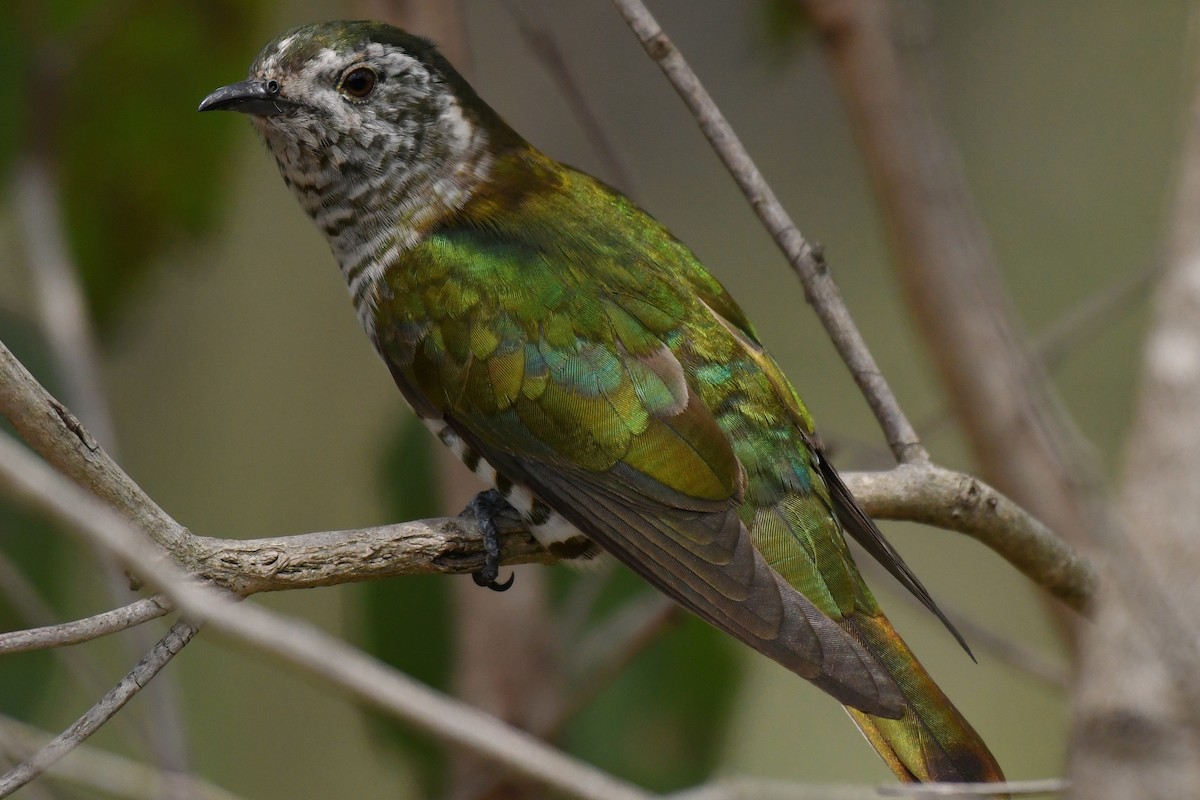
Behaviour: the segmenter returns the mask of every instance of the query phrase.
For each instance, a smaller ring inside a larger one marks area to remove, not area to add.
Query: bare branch
[[[83,619],[55,625],[13,632],[0,632],[0,654],[20,652],[73,645],[103,637],[158,618],[170,612],[169,603],[159,595],[140,599],[128,605]]]
[[[58,471],[88,490],[131,521],[167,552],[177,549],[191,534],[155,504],[133,480],[113,461],[76,417],[46,391],[4,345],[0,342],[0,413],[8,419],[26,442]]]
[[[237,605],[228,594],[197,583],[171,562],[163,559],[158,548],[139,530],[99,500],[58,475],[4,434],[0,439],[0,483],[18,497],[42,509],[63,524],[110,549],[150,583],[161,588],[183,612],[234,638],[340,687],[355,698],[403,718],[424,731],[455,746],[470,748],[537,782],[585,800],[646,800],[646,794],[550,747],[531,736],[470,707],[438,693],[310,625],[292,620],[249,603]]]
[[[670,800],[878,800],[879,795],[874,786],[845,786],[825,784],[811,784],[745,779],[733,779],[714,782],[698,787],[669,795]]]
[[[46,744],[21,764],[0,777],[0,797],[6,797],[39,776],[52,764],[75,748],[110,719],[166,665],[191,639],[199,628],[189,621],[181,621],[176,623],[145,657],[111,690],[64,732]]]
[[[807,242],[789,217],[722,114],[687,63],[640,0],[612,0],[653,60],[657,63],[696,118],[699,126],[800,278],[807,300],[813,307],[880,424],[894,456],[901,463],[926,463],[929,458],[853,321],[819,249]]]
[[[504,4],[510,15],[516,20],[518,30],[527,48],[541,63],[544,69],[554,82],[595,153],[608,171],[612,184],[620,188],[624,193],[632,196],[634,184],[624,159],[613,145],[598,117],[594,112],[576,78],[575,74],[554,37],[546,28],[534,24],[513,0],[506,0]]]
[[[987,477],[1056,532],[1076,544],[1088,541],[1091,531],[1114,524],[1102,482],[1044,378],[1042,366],[1028,348],[1000,278],[987,234],[974,209],[955,146],[910,74],[893,38],[891,16],[902,12],[893,5],[865,0],[798,0],[815,25],[867,165],[880,204],[892,248],[909,301],[948,390],[952,407],[963,422],[975,455]]]
[[[8,417],[31,445],[50,462],[131,519],[192,574],[214,582],[242,596],[258,592],[317,587],[412,573],[457,573],[473,571],[484,562],[475,520],[452,518],[424,520],[372,528],[250,540],[229,540],[195,536],[168,516],[99,448],[75,419],[43,389],[0,342],[0,413]],[[1095,579],[1089,566],[1023,510],[978,480],[936,467],[904,465],[888,473],[847,473],[843,478],[867,511],[878,518],[913,520],[967,533],[993,548],[1025,574],[1072,607],[1081,609],[1093,590]],[[500,525],[504,563],[550,563],[550,557],[514,519]]]
[[[73,785],[132,800],[158,800],[171,797],[187,797],[196,800],[241,800],[237,796],[197,776],[166,772],[114,753],[85,744],[72,751],[71,758],[56,762],[47,769],[45,777],[61,783]],[[23,752],[30,753],[44,746],[54,737],[49,734],[12,718],[0,715],[0,730],[11,742],[15,741]],[[28,792],[34,787],[26,786],[23,792]]]
[[[885,473],[846,473],[842,478],[866,511],[875,518],[913,521],[959,531],[975,538],[997,552],[1026,576],[1074,609],[1083,611],[1096,591],[1097,578],[1091,565],[1051,531],[1010,500],[978,479],[935,466],[901,465]]]
[[[903,797],[940,797],[945,798],[994,797],[1000,794],[1023,796],[1031,796],[1051,794],[1061,794],[1070,788],[1069,782],[1064,779],[1053,778],[1022,781],[1013,781],[982,784],[944,783],[933,783],[894,785],[886,785],[879,787],[879,793],[886,796]]]
[[[37,588],[0,550],[0,591],[25,624],[31,626],[51,626],[58,616],[39,593]],[[52,651],[56,660],[65,669],[66,673],[84,693],[100,695],[109,687],[110,681],[103,673],[95,658],[88,652],[75,649],[57,647]],[[123,715],[117,721],[131,741],[148,748],[156,734],[149,722],[143,717],[132,715]],[[0,634],[5,637],[11,635],[19,638],[27,632],[21,631],[11,634]],[[96,549],[97,554],[103,554],[102,550]]]
[[[1195,580],[1200,561],[1196,546],[1196,521],[1200,506],[1196,485],[1200,472],[1200,210],[1200,43],[1194,9],[1189,30],[1191,95],[1177,173],[1176,199],[1166,245],[1166,269],[1153,301],[1152,322],[1145,341],[1142,371],[1121,483],[1121,510],[1129,525],[1128,534],[1103,539],[1103,573],[1108,581],[1097,608],[1097,623],[1083,640],[1080,677],[1075,690],[1069,768],[1076,797],[1103,800],[1126,797],[1169,798],[1194,795],[1200,782],[1200,688],[1195,679],[1200,657],[1194,622],[1200,610],[1200,587]]]
[[[408,574],[458,574],[476,571],[484,564],[480,530],[474,520],[464,517],[420,520],[364,529],[313,533],[264,539],[245,540],[192,537],[173,554],[191,572],[223,586],[239,595],[341,584]],[[551,563],[555,561],[516,520],[502,520],[500,536],[504,564]]]

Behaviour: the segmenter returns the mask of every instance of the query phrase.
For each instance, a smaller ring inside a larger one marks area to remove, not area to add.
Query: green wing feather
[[[722,326],[713,324],[710,303],[749,327],[723,289],[700,268],[685,248],[657,225],[642,243],[648,263],[629,263],[630,243],[621,228],[646,219],[631,203],[575,172],[563,177],[577,184],[513,197],[514,183],[506,183],[507,204],[484,196],[458,220],[433,231],[388,274],[389,291],[375,335],[401,387],[422,413],[439,415],[504,476],[526,486],[597,542],[696,613],[825,688],[844,702],[882,716],[896,716],[901,708],[893,681],[855,638],[769,567],[742,519],[747,476],[695,373],[697,369],[733,357],[740,344]],[[579,201],[581,188],[589,192],[595,214],[563,216],[555,204]],[[684,275],[663,267],[687,264],[701,291]]]
[[[443,419],[500,473],[522,484],[638,573],[700,616],[797,672],[856,710],[856,721],[897,772],[925,738],[994,767],[990,754],[943,696],[917,696],[915,687],[934,686],[898,638],[880,635],[887,623],[854,565],[841,531],[843,524],[913,592],[936,611],[925,589],[852,500],[817,448],[811,416],[769,356],[738,306],[684,246],[628,200],[591,179],[526,150],[497,163],[493,189],[476,197],[389,270],[376,328],[377,342],[402,390],[421,414]],[[907,775],[950,773],[934,764],[927,773],[905,767]]]

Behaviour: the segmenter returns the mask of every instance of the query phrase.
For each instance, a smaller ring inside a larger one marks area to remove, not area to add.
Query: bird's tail
[[[904,782],[992,782],[1005,780],[1000,767],[980,737],[934,682],[885,617],[877,615],[856,614],[845,620],[851,631],[881,663],[896,682],[906,702],[903,715],[898,720],[875,717],[852,708],[847,709],[857,725],[888,766]]]

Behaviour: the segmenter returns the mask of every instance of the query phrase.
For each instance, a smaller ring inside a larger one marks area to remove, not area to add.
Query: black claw
[[[472,575],[474,581],[477,585],[499,592],[505,591],[511,587],[515,579],[515,572],[503,583],[497,581],[500,562],[500,551],[499,532],[494,519],[500,513],[511,508],[508,503],[498,491],[492,489],[477,494],[464,510],[463,515],[469,514],[474,516],[481,530],[484,542],[485,558],[484,566]]]
[[[484,574],[484,569],[472,574],[473,581],[480,587],[485,587],[497,592],[503,592],[509,589],[513,584],[515,580],[515,572],[513,572],[505,582],[501,583],[493,579],[488,579]]]

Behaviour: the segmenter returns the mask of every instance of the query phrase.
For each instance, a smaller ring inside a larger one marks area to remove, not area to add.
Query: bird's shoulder
[[[460,214],[431,231],[390,278],[389,309],[375,327],[380,350],[415,407],[453,421],[484,450],[504,450],[525,459],[608,474],[619,468],[630,492],[656,496],[672,504],[735,502],[744,489],[744,474],[711,410],[689,386],[685,341],[694,338],[706,302],[726,309],[752,334],[740,311],[684,246],[624,196],[579,172],[535,157],[506,181],[501,169],[494,189],[477,193]]]

